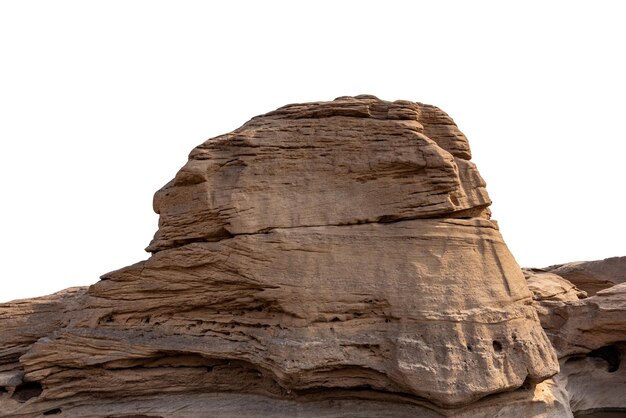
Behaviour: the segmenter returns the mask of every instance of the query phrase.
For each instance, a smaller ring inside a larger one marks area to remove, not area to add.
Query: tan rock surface
[[[159,229],[148,249],[154,254],[147,260],[107,274],[96,285],[44,298],[0,305],[0,383],[0,416],[90,416],[144,414],[154,416],[197,416],[199,410],[218,415],[262,415],[293,416],[442,416],[473,417],[516,416],[561,417],[570,413],[562,388],[548,379],[558,371],[557,357],[539,323],[524,276],[489,217],[489,200],[481,177],[470,160],[469,146],[450,118],[435,107],[403,101],[385,102],[368,95],[334,101],[287,106],[252,120],[233,132],[210,140],[196,148],[176,178],[155,195],[155,209],[160,215]]]
[[[601,290],[609,288],[617,284],[626,282],[626,256],[621,257],[613,257],[602,260],[575,262],[552,266],[545,269],[566,279],[591,296]]]
[[[563,325],[564,319],[555,312],[560,307],[566,306],[563,302],[577,301],[587,297],[586,292],[582,291],[569,281],[553,273],[549,273],[542,269],[524,269],[523,271],[530,291],[533,293],[534,306],[537,312],[542,325],[550,336]]]
[[[542,323],[560,358],[588,352],[618,341],[626,341],[626,282],[599,292],[594,296],[584,299],[568,301],[542,301],[542,305],[549,308],[551,312],[549,321]]]
[[[579,289],[572,283],[560,276],[556,274],[546,272],[540,269],[523,269],[529,290],[533,293],[533,299],[538,302],[547,301],[576,301],[587,297],[587,293]]]
[[[599,291],[594,296],[588,297],[567,280],[553,273],[559,271],[571,272],[572,265],[579,272],[585,270],[580,266],[591,266],[589,270],[605,272],[606,282],[617,281],[626,274],[626,264],[623,271],[616,269],[616,262],[626,258],[622,257],[590,262],[565,264],[568,268],[549,269],[551,274],[541,270],[525,270],[530,289],[534,292],[535,305],[544,328],[556,349],[561,363],[561,371],[555,378],[556,383],[566,392],[572,411],[577,412],[604,410],[619,410],[626,414],[626,368],[623,364],[626,354],[626,283],[621,283]],[[591,277],[586,272],[584,277]],[[590,284],[588,280],[582,284]]]
[[[154,196],[154,209],[160,215],[159,230],[147,250],[153,252],[195,241],[215,241],[235,234],[256,233],[278,227],[342,225],[433,217],[488,216],[486,208],[490,203],[483,180],[471,161],[468,143],[449,117],[435,107],[405,101],[385,102],[367,95],[357,98],[341,98],[336,101],[287,106],[253,119],[235,131],[209,140],[192,151],[188,162],[168,184]]]
[[[56,330],[67,325],[67,318],[65,314],[81,306],[83,297],[86,292],[87,288],[70,288],[51,295],[32,299],[17,300],[0,305],[0,331],[2,337],[0,351],[0,374],[21,368],[19,358],[28,351],[33,344],[42,337],[50,334]]]

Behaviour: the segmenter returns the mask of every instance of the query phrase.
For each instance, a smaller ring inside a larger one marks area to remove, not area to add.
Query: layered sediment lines
[[[556,353],[542,328],[524,275],[508,250],[489,211],[490,200],[483,181],[473,163],[466,138],[447,115],[436,107],[406,101],[386,102],[371,96],[356,96],[325,102],[290,105],[257,117],[230,133],[206,141],[191,152],[188,163],[154,197],[154,210],[160,215],[159,229],[147,249],[153,255],[145,261],[105,274],[99,283],[42,298],[0,305],[0,388],[0,416],[121,416],[125,415],[166,416],[228,415],[319,416],[371,416],[493,417],[499,415],[562,417],[570,413],[563,389],[550,379],[559,369]]]
[[[555,378],[556,383],[566,394],[572,411],[581,414],[593,411],[610,411],[626,413],[626,368],[623,363],[626,356],[626,283],[622,282],[626,274],[626,257],[614,257],[609,259],[586,262],[577,262],[540,269],[530,269],[525,271],[529,286],[534,295],[535,303],[541,322],[558,355],[561,367],[560,373]],[[592,295],[581,289],[565,278],[567,275],[589,291]]]

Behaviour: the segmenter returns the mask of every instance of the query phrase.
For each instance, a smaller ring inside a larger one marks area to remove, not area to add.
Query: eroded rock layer
[[[255,118],[231,133],[208,140],[191,152],[189,160],[172,181],[155,195],[154,208],[160,214],[159,229],[147,250],[154,252],[196,241],[216,241],[235,234],[258,233],[271,228],[340,225],[438,217],[487,217],[486,208],[490,203],[484,183],[470,157],[467,140],[448,116],[435,107],[405,101],[385,102],[370,96],[355,98],[340,98],[335,101],[287,106]]]
[[[602,260],[579,262],[574,262],[558,265],[548,267],[542,270],[551,272],[564,278],[592,296],[599,291],[609,288],[617,284],[626,282],[626,256],[622,257],[613,257]]]
[[[626,283],[622,282],[626,274],[625,257],[616,257],[604,260],[570,263],[561,266],[524,271],[534,295],[535,305],[544,328],[557,351],[562,371],[553,379],[566,395],[572,411],[583,414],[595,411],[613,412],[617,416],[626,416],[626,367],[622,364],[626,358]],[[587,292],[581,290],[568,280],[556,274],[557,272],[569,275],[594,295],[588,297]],[[618,269],[620,262],[623,267]]]
[[[367,95],[326,102],[291,105],[255,118],[230,134],[211,139],[192,151],[188,162],[171,182],[155,194],[154,208],[160,214],[159,229],[147,250],[153,253],[149,259],[107,274],[97,284],[38,299],[10,303],[0,306],[0,387],[0,416],[72,415],[115,416],[141,413],[157,416],[233,415],[260,415],[351,416],[356,405],[363,405],[362,416],[424,416],[491,417],[501,415],[560,417],[569,412],[563,389],[548,378],[558,373],[557,357],[539,322],[524,276],[489,217],[489,200],[484,183],[470,159],[468,142],[448,115],[435,107],[406,101],[388,102]]]

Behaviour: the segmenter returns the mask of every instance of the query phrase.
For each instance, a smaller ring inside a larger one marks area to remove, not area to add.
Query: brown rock
[[[0,305],[0,365],[5,393],[0,395],[0,416],[66,415],[71,416],[116,416],[134,414],[157,416],[237,415],[312,416],[353,416],[357,407],[361,416],[560,417],[570,414],[563,388],[548,379],[558,371],[557,357],[539,323],[524,276],[489,217],[489,199],[477,170],[471,162],[468,143],[449,117],[435,107],[403,101],[385,102],[370,95],[327,102],[290,105],[253,119],[234,132],[209,140],[192,151],[189,161],[155,197],[155,209],[160,215],[159,230],[147,250],[155,253],[147,260],[104,275],[95,286],[45,298]]]
[[[565,389],[572,411],[579,413],[601,410],[619,412],[623,415],[626,411],[626,400],[624,396],[626,392],[626,367],[620,364],[626,356],[626,343],[622,342],[610,344],[582,355],[572,356],[562,360],[561,371],[556,378],[559,385]]]
[[[66,313],[78,308],[82,304],[82,300],[87,288],[70,288],[51,295],[37,298],[21,300],[0,304],[0,331],[2,344],[0,348],[0,373],[21,369],[19,358],[28,351],[33,344],[42,337],[51,334],[57,329],[65,327],[67,323]],[[4,386],[1,382],[0,386]]]
[[[564,305],[562,302],[576,301],[587,297],[586,292],[580,290],[570,282],[558,275],[546,272],[542,269],[524,269],[523,271],[529,288],[533,295],[533,303],[538,315],[543,328],[546,329],[548,334],[560,328],[563,324],[564,319],[555,312],[557,308]]]
[[[626,256],[622,257],[614,257],[601,260],[591,261],[575,262],[552,266],[545,269],[566,279],[581,289],[585,291],[591,296],[601,290],[609,288],[617,284],[626,282]]]
[[[534,301],[576,301],[587,297],[587,293],[579,289],[573,284],[559,275],[545,272],[540,269],[522,269],[529,289],[533,294]]]
[[[563,318],[563,322],[558,328],[546,329],[547,333],[551,338],[560,357],[586,353],[617,341],[626,341],[626,282],[601,291],[592,297],[578,301],[559,303],[554,309],[555,315]]]
[[[488,218],[486,208],[490,203],[483,181],[470,159],[469,147],[465,138],[446,114],[434,107],[405,101],[387,102],[368,96],[341,98],[336,101],[287,106],[253,119],[235,131],[209,140],[192,151],[188,162],[168,184],[154,196],[154,209],[160,215],[159,230],[147,250],[154,252],[196,241],[216,241],[236,234],[257,233],[273,228],[343,225],[421,218],[474,216]]]
[[[623,364],[626,354],[626,283],[621,283],[600,291],[588,298],[569,281],[553,273],[549,273],[539,270],[525,270],[530,287],[534,294],[535,305],[544,328],[557,351],[561,366],[561,372],[555,377],[555,381],[567,395],[572,411],[580,413],[601,410],[626,412],[626,368]],[[579,282],[591,289],[599,285],[600,280],[589,280],[589,271],[605,272],[605,277],[623,277],[626,272],[626,264],[623,271],[616,270],[616,263],[626,258],[622,257],[591,262],[566,264],[550,271],[578,272],[587,271],[584,275],[573,274],[575,278],[587,278]]]

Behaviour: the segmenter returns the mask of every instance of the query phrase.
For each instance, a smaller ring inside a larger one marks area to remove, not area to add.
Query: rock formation
[[[554,273],[564,278],[591,296],[604,289],[609,288],[617,284],[626,282],[626,256],[622,257],[614,257],[603,260],[580,262],[575,262],[551,266],[542,270]]]
[[[186,165],[155,195],[154,210],[160,215],[159,228],[147,250],[153,254],[146,260],[107,274],[89,288],[74,288],[45,297],[0,304],[0,416],[25,417],[46,415],[130,417],[211,416],[283,416],[558,417],[571,416],[569,403],[575,379],[552,379],[559,371],[558,358],[593,358],[598,344],[614,344],[602,334],[616,324],[625,329],[618,315],[594,317],[595,337],[576,326],[576,319],[600,304],[586,305],[573,284],[553,273],[549,287],[528,283],[491,219],[485,183],[472,162],[468,142],[449,116],[436,107],[406,101],[386,102],[367,95],[322,102],[290,105],[253,119],[231,133],[208,140],[193,150]],[[593,297],[611,304],[620,298],[605,290]],[[552,322],[561,313],[573,324],[568,328]]]
[[[554,378],[558,385],[566,391],[571,408],[575,412],[602,410],[621,410],[620,414],[626,415],[626,368],[620,363],[626,356],[626,283],[620,283],[626,275],[626,257],[616,257],[592,262],[579,262],[539,269],[524,270],[530,287],[533,292],[536,306],[542,325],[556,350],[560,361],[560,373]],[[587,292],[579,290],[575,285],[554,272],[568,274],[595,295],[588,297]],[[607,288],[605,283],[618,283]],[[597,290],[601,285],[604,290]]]

